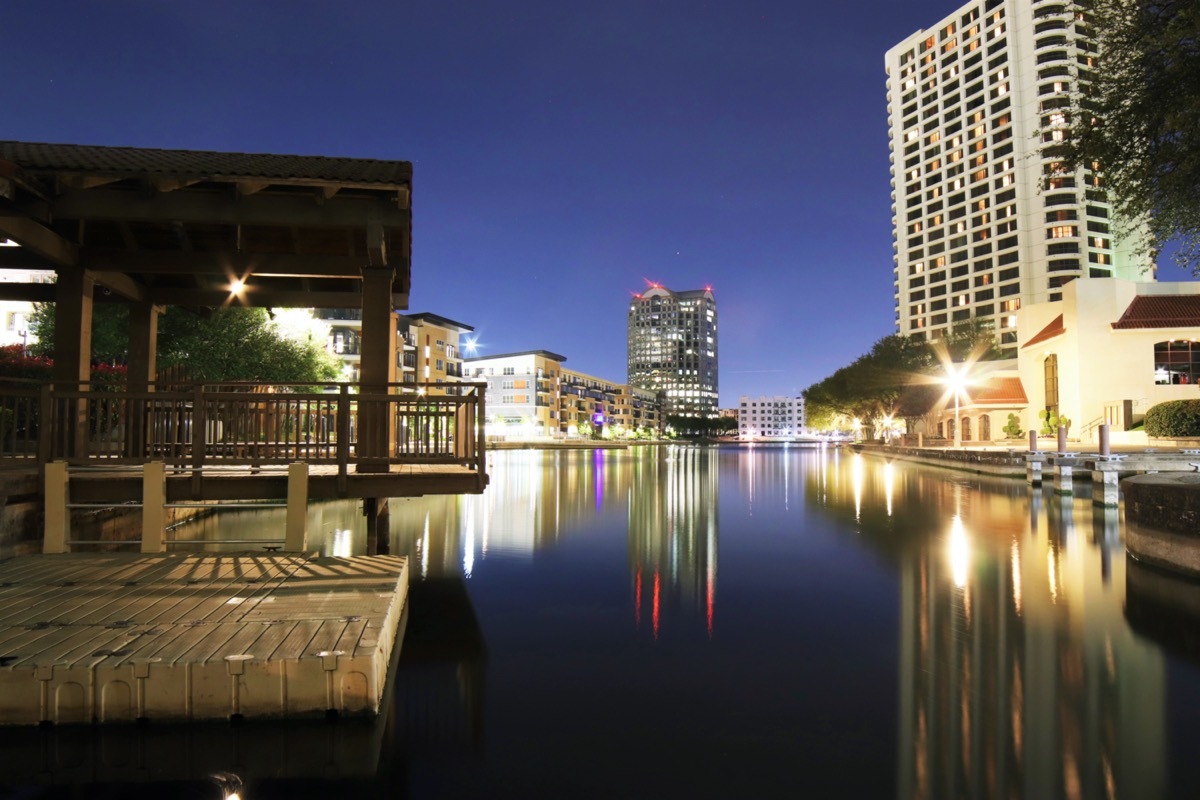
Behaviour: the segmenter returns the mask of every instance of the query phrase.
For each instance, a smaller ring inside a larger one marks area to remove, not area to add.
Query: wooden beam
[[[77,248],[71,243],[29,217],[7,208],[0,208],[0,234],[60,266],[74,266],[77,262]]]
[[[262,289],[246,293],[240,302],[231,303],[232,298],[229,291],[159,287],[147,287],[146,299],[156,304],[198,307],[218,307],[232,304],[252,307],[331,308],[361,308],[362,295],[358,292],[327,290],[314,291]],[[407,296],[393,293],[391,302],[407,304]]]
[[[241,197],[206,191],[181,191],[147,197],[136,191],[109,189],[70,191],[53,201],[51,212],[55,219],[78,219],[146,221],[261,226],[365,227],[369,212],[374,209],[383,228],[411,229],[411,213],[398,207],[394,197],[381,194],[369,197],[342,194],[319,206],[310,196],[263,194]]]
[[[238,181],[236,184],[237,193],[241,196],[249,196],[257,193],[272,185],[268,182],[264,181]]]
[[[261,255],[238,253],[209,253],[166,251],[146,251],[130,252],[114,249],[89,247],[79,250],[79,264],[94,270],[117,270],[130,273],[153,274],[200,274],[223,275],[233,272],[243,275],[337,277],[359,279],[366,259],[361,256],[306,256],[285,254]],[[4,264],[6,253],[0,252],[0,267]],[[21,248],[4,248],[9,251]]]
[[[11,283],[5,282],[0,284],[0,301],[30,302],[35,303],[54,302],[55,298],[54,284],[45,283]]]
[[[142,302],[145,298],[146,288],[122,272],[102,271],[96,271],[94,274],[96,283],[106,287],[113,292],[127,299],[137,302]]]
[[[57,174],[57,179],[60,189],[90,189],[124,180],[123,176],[87,174]]]
[[[201,182],[200,178],[184,178],[176,176],[160,176],[152,179],[151,183],[156,191],[162,193],[168,193],[176,191]]]

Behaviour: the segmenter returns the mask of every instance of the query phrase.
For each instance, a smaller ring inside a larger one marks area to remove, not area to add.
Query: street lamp
[[[961,448],[961,427],[959,397],[969,383],[966,373],[968,369],[965,365],[957,371],[952,363],[946,366],[947,375],[944,380],[954,397],[955,410],[954,417],[954,448]]]

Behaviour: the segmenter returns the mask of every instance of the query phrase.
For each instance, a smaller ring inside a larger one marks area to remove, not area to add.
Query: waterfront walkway
[[[403,637],[401,626],[408,589],[408,559],[385,556],[346,558],[318,557],[308,554],[161,554],[91,553],[17,557],[0,564],[0,725],[60,724],[146,720],[190,720],[378,713],[393,652]]]

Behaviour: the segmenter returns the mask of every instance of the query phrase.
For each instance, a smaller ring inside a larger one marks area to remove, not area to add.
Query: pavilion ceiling
[[[411,269],[411,163],[398,161],[44,144],[0,141],[0,237],[16,241],[21,247],[0,247],[0,269],[88,270],[96,279],[99,300],[109,296],[170,306],[215,307],[231,303],[256,306],[360,307],[363,268],[391,268],[394,308],[407,308]],[[52,300],[52,288],[45,284],[0,283],[0,299]],[[245,283],[241,296],[231,294],[236,280]]]

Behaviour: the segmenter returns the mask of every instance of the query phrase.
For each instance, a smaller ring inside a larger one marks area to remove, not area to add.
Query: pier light
[[[241,297],[245,290],[245,283],[241,278],[236,278],[230,281],[230,293],[237,297]]]

